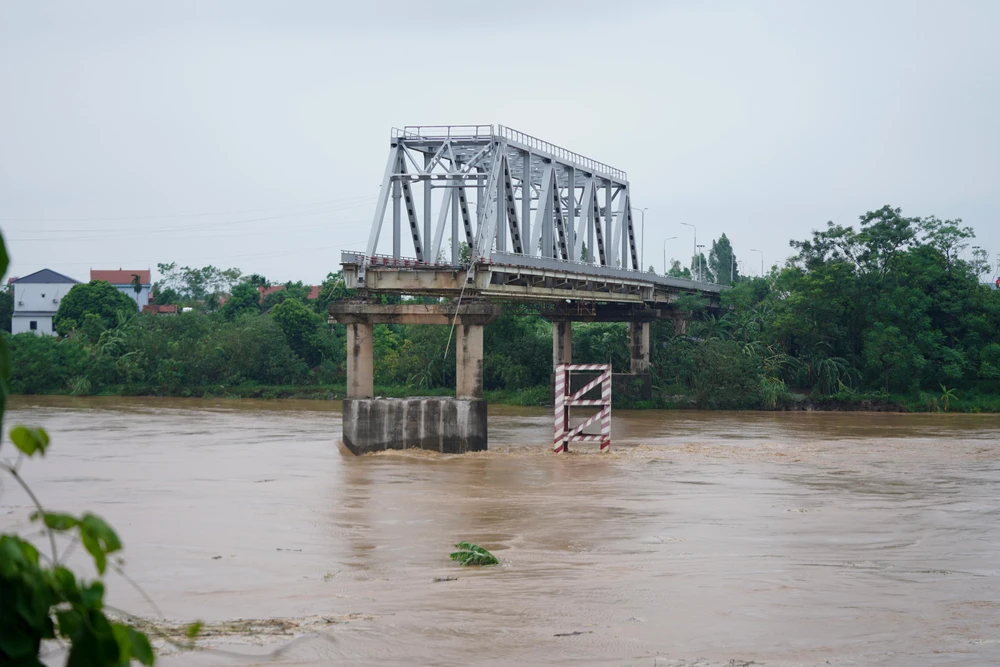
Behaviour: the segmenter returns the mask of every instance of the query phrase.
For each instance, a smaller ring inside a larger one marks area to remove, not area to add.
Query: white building
[[[138,312],[150,302],[151,284],[151,270],[120,270],[90,270],[90,280],[101,280],[109,283],[136,303]],[[135,292],[133,280],[137,277],[140,284],[140,292]]]
[[[38,334],[55,335],[53,319],[58,309],[61,300],[78,281],[48,269],[44,269],[27,276],[12,280],[14,306],[11,327],[12,334],[31,332]]]

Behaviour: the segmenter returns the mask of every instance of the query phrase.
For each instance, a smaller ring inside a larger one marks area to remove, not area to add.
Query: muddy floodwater
[[[125,545],[126,572],[156,601],[157,612],[118,575],[108,575],[110,603],[161,623],[170,633],[192,619],[206,620],[205,650],[182,654],[161,643],[164,665],[463,665],[475,664],[724,665],[1000,665],[1000,417],[981,415],[907,415],[840,413],[614,412],[612,452],[602,456],[590,447],[562,457],[549,453],[552,419],[548,410],[490,406],[490,452],[449,457],[417,451],[355,457],[336,444],[341,430],[340,404],[332,402],[29,398],[15,400],[7,422],[41,425],[53,436],[49,456],[24,463],[21,473],[50,508],[95,511],[115,525]],[[27,499],[6,479],[0,492],[0,530],[29,530]],[[462,568],[448,559],[452,544],[464,540],[483,545],[502,561],[498,568]],[[86,563],[78,549],[70,560]]]

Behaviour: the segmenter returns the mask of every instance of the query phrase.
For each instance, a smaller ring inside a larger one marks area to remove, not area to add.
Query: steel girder
[[[392,132],[388,159],[365,253],[369,260],[379,254],[381,237],[386,218],[390,218],[392,242],[391,257],[398,260],[409,256],[426,265],[455,264],[471,265],[473,272],[495,252],[579,262],[594,266],[639,270],[628,183],[625,172],[504,126],[442,126],[438,127],[408,127]],[[413,252],[404,249],[402,216],[404,208]],[[367,263],[359,266],[359,283],[363,286]],[[422,191],[414,186],[423,182]]]

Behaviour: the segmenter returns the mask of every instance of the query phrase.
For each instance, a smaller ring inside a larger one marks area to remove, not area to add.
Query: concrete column
[[[678,335],[682,335],[686,334],[687,319],[682,318],[678,317],[673,319],[673,323],[675,328],[675,333]]]
[[[650,324],[647,322],[633,322],[629,322],[630,352],[630,372],[634,374],[637,373],[646,373],[649,371],[650,347],[649,343],[650,337]]]
[[[346,325],[347,331],[347,398],[373,398],[373,387],[373,325],[369,323],[350,323]]]
[[[570,321],[553,321],[553,368],[560,364],[567,364],[572,363],[572,330]]]
[[[457,337],[456,346],[456,398],[463,399],[481,399],[483,395],[483,326],[478,324],[470,324],[460,323],[456,328]]]

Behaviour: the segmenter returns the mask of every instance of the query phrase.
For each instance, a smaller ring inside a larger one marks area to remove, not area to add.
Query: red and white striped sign
[[[611,415],[611,393],[612,375],[611,366],[607,364],[558,364],[555,369],[555,410],[553,451],[557,453],[568,451],[570,442],[600,442],[600,452],[608,451],[610,447]],[[600,407],[599,411],[573,428],[570,424],[571,407]],[[601,373],[575,393],[570,390],[570,380],[572,372],[596,372]],[[600,434],[585,434],[584,430],[599,420],[601,424]],[[598,386],[601,385],[601,399],[582,398]]]

